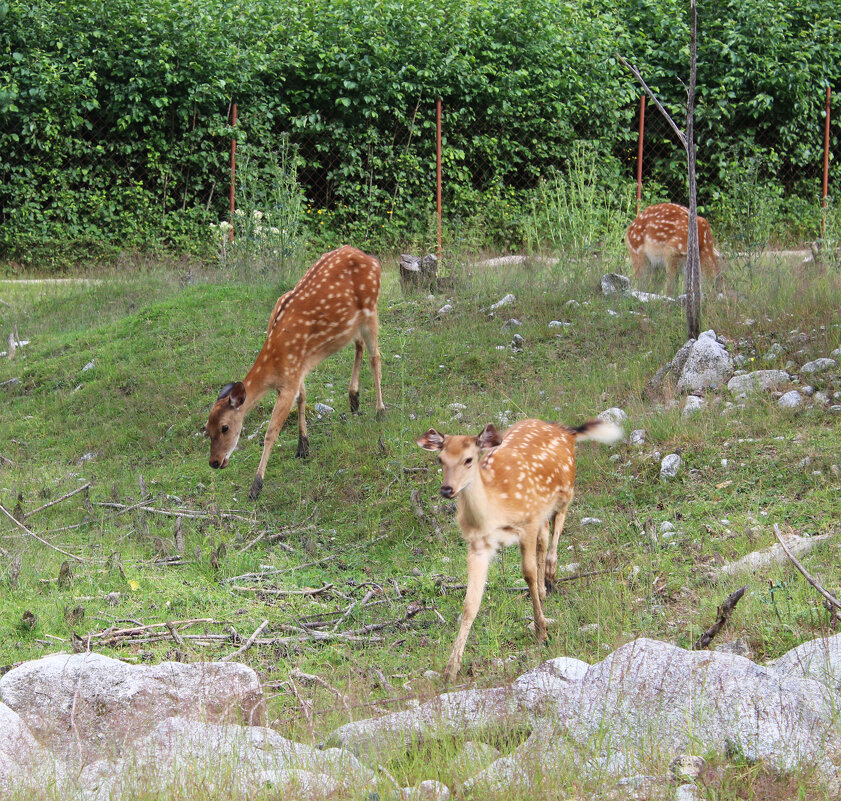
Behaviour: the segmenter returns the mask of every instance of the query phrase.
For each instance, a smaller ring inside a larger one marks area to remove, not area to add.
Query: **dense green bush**
[[[633,172],[637,87],[613,58],[617,50],[635,62],[677,118],[681,116],[688,36],[685,3],[675,0],[567,3],[562,0],[433,0],[418,6],[397,0],[242,0],[235,4],[151,0],[139,5],[128,0],[0,0],[0,259],[62,263],[125,249],[163,249],[212,257],[217,247],[209,225],[227,217],[231,104],[239,104],[238,143],[252,148],[251,179],[272,181],[282,135],[298,156],[297,174],[309,203],[310,239],[330,246],[341,236],[368,247],[393,247],[409,242],[430,243],[434,191],[435,97],[443,98],[447,229],[454,234],[485,228],[480,245],[519,246],[524,240],[522,217],[543,177],[566,170],[576,140],[598,141],[630,177]],[[739,2],[700,5],[698,138],[702,204],[726,189],[740,146],[778,154],[762,161],[763,177],[786,193],[815,198],[824,86],[841,83],[841,25],[830,0]],[[654,112],[648,113],[649,175],[680,201],[683,164],[672,135]]]

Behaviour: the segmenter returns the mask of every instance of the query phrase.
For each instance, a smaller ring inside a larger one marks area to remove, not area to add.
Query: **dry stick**
[[[23,518],[25,521],[32,516],[73,496],[91,487],[92,486],[91,482],[87,482],[87,483],[55,500],[45,504],[25,514]]]
[[[357,605],[365,606],[366,604],[374,594],[373,590],[369,590],[361,601],[355,600],[347,607],[342,615],[336,621],[331,631],[335,632],[340,624],[345,620]]]
[[[243,645],[234,652],[219,659],[219,661],[228,661],[242,654],[250,649],[259,635],[268,624],[268,620],[263,620],[262,622]]]
[[[237,552],[237,556],[248,550],[265,538],[270,543],[276,543],[292,551],[292,549],[282,543],[277,543],[280,538],[304,528],[318,511],[317,505],[306,519],[298,523],[283,527],[278,531],[270,535],[266,532],[263,532]]]
[[[697,640],[693,646],[693,650],[701,650],[707,647],[712,640],[726,623],[730,615],[739,601],[747,590],[748,586],[744,586],[729,595],[717,611],[718,616],[716,622]]]
[[[782,538],[778,524],[774,524],[773,528],[774,532],[784,551],[794,565],[807,581],[811,585],[833,606],[838,609],[841,609],[841,602],[826,590],[811,576],[797,559],[790,551]]]
[[[348,714],[350,714],[350,708],[347,697],[331,685],[325,680],[314,674],[305,673],[297,669],[293,669],[290,673],[290,677],[301,681],[306,684],[316,684],[323,687],[336,696],[341,702]]]
[[[671,116],[665,109],[646,83],[639,71],[617,52],[616,55],[617,58],[634,76],[641,84],[648,95],[656,105],[663,116],[675,132],[678,138],[685,150],[688,148],[686,136],[678,127],[673,120]]]
[[[281,596],[311,596],[318,595],[332,589],[334,585],[331,582],[319,588],[307,588],[299,590],[284,590],[260,587],[246,587],[238,585],[231,586],[230,589],[244,592],[252,592],[266,595]]]
[[[5,507],[0,504],[0,511],[4,514],[18,527],[27,534],[49,548],[80,562],[87,563],[98,561],[104,562],[104,560],[93,560],[78,556],[53,545],[33,532],[16,519]]]
[[[222,519],[237,520],[249,523],[255,523],[254,519],[230,513],[218,512],[213,513],[207,512],[200,512],[193,510],[178,510],[160,509],[153,507],[142,505],[142,503],[131,506],[113,502],[98,502],[93,505],[117,509],[123,512],[133,509],[139,509],[143,511],[171,517],[184,517],[194,519],[220,518]]]

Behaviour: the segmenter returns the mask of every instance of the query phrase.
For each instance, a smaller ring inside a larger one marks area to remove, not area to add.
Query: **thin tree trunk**
[[[700,260],[697,217],[696,152],[694,136],[694,117],[697,51],[697,17],[695,0],[691,0],[690,7],[691,20],[690,41],[690,79],[688,91],[687,110],[686,141],[688,172],[689,206],[687,256],[685,272],[686,303],[688,336],[697,339],[700,332],[700,309],[701,301],[700,278]]]

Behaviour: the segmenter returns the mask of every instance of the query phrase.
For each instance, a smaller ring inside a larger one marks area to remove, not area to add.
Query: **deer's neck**
[[[467,527],[471,529],[485,530],[490,515],[490,501],[487,489],[482,479],[481,470],[477,468],[474,472],[474,476],[470,484],[459,493],[459,501],[458,518],[463,530]]]

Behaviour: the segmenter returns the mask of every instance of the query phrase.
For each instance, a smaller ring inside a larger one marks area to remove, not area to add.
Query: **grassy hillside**
[[[531,612],[515,548],[496,559],[460,677],[464,684],[495,685],[552,656],[567,655],[594,662],[638,635],[661,638],[688,648],[715,619],[717,605],[743,583],[750,589],[715,644],[744,636],[759,662],[836,626],[816,593],[787,565],[730,578],[716,578],[717,566],[775,542],[771,526],[802,534],[837,533],[841,510],[841,414],[813,406],[787,413],[768,395],[728,409],[726,390],[692,418],[682,419],[679,406],[647,398],[644,384],[683,344],[685,327],[680,308],[600,297],[598,264],[455,269],[455,288],[436,296],[404,294],[388,264],[379,307],[386,420],[375,421],[370,368],[363,367],[359,417],[350,417],[346,396],[352,358],[350,349],[324,362],[308,380],[311,458],[295,459],[296,421],[292,413],[270,460],[263,493],[256,505],[246,498],[259,459],[261,434],[273,400],[269,397],[247,418],[239,448],[225,471],[211,471],[202,427],[220,386],[243,377],[263,342],[268,313],[295,274],[264,284],[207,278],[185,285],[165,272],[105,277],[90,283],[0,284],[0,331],[31,340],[12,361],[0,357],[0,503],[53,548],[0,519],[0,664],[8,665],[71,647],[71,633],[84,638],[106,630],[202,619],[171,634],[164,625],[130,636],[90,637],[91,648],[128,660],[213,659],[232,652],[266,619],[259,640],[240,657],[259,671],[269,691],[272,718],[286,736],[319,739],[339,722],[380,713],[442,690],[434,675],[446,663],[463,597],[466,565],[452,505],[440,501],[438,464],[414,442],[429,426],[461,434],[529,416],[577,424],[614,405],[627,411],[631,429],[647,429],[643,447],[580,445],[575,498],[561,542],[560,566],[576,563],[571,575],[546,601],[546,615],[555,619],[547,647],[537,647],[526,625]],[[733,276],[736,298],[706,301],[703,319],[755,366],[776,367],[824,356],[841,344],[838,276],[800,273],[770,261],[761,272]],[[803,559],[831,592],[841,585],[837,542],[832,540]],[[429,778],[432,755],[392,765],[399,779]],[[659,480],[660,455],[678,451],[685,464],[677,480]],[[829,395],[841,389],[837,369],[811,382]],[[334,689],[294,681],[294,670],[317,675]],[[490,315],[489,306],[511,291],[517,302]],[[648,536],[664,520],[675,524],[673,536]],[[176,546],[176,511],[182,510],[183,553]],[[784,348],[775,362],[761,360],[774,341]],[[90,482],[90,488],[40,511],[35,510]],[[335,407],[335,414],[317,417],[317,401]],[[524,337],[522,353],[509,347],[514,332]],[[581,525],[584,517],[600,518],[602,525]],[[512,316],[523,326],[502,328]],[[65,559],[72,575],[59,578]]]

